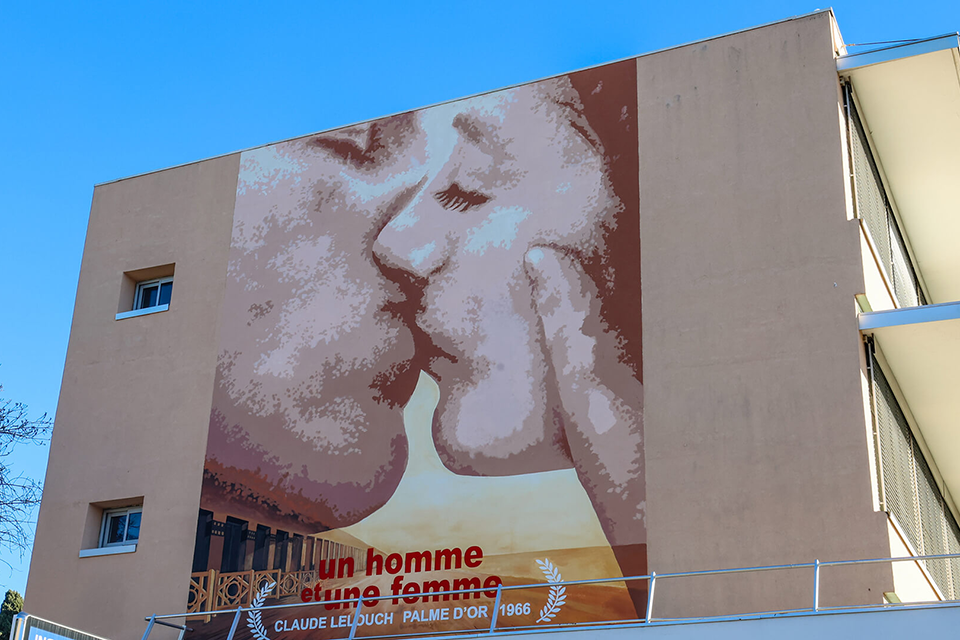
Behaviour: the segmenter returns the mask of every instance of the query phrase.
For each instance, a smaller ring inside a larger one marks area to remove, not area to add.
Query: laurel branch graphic
[[[256,608],[255,610],[248,612],[248,618],[247,625],[250,629],[255,640],[270,640],[266,634],[266,630],[262,622],[260,607],[262,607],[268,594],[273,590],[276,585],[275,581],[263,586],[258,592],[257,597],[252,601],[252,606]]]
[[[555,585],[550,587],[548,598],[544,606],[541,610],[539,619],[535,622],[539,623],[549,621],[555,617],[565,603],[566,597],[566,588],[561,585]],[[555,583],[562,582],[563,579],[557,567],[548,559],[540,560],[536,558],[536,561],[549,583]]]

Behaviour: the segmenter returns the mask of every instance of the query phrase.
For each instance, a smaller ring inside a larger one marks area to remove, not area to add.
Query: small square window
[[[138,543],[142,511],[142,506],[134,506],[125,508],[108,510],[104,512],[99,547],[105,547],[134,544]]]
[[[141,310],[163,305],[169,305],[172,294],[173,282],[173,277],[168,277],[141,282],[137,284],[134,300],[133,310]]]

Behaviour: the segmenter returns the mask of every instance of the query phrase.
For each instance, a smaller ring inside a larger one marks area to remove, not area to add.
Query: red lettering
[[[383,571],[383,557],[375,553],[373,548],[368,548],[366,566],[366,575],[373,575],[374,568],[376,568],[376,574],[381,575]]]
[[[302,602],[310,602],[312,599],[312,591],[310,588],[306,588],[301,591],[300,597]]]
[[[408,573],[424,571],[431,571],[432,554],[428,551],[424,551],[422,552],[410,552],[406,554],[405,572]]]
[[[387,556],[386,561],[386,569],[389,574],[397,574],[403,567],[403,557],[398,553],[394,553]]]
[[[464,564],[469,568],[475,568],[479,567],[482,561],[483,557],[482,549],[478,546],[471,546],[466,551],[464,557]]]
[[[423,582],[423,593],[438,592],[446,592],[450,591],[450,584],[448,580],[442,580],[434,581],[428,580]],[[443,601],[449,601],[450,597],[450,593],[447,593],[442,596]],[[442,597],[438,595],[432,596],[434,602],[437,602]],[[425,595],[424,598],[424,602],[427,602],[430,597]]]
[[[420,587],[418,583],[414,582],[411,582],[403,586],[402,594],[406,594],[417,593],[420,591]],[[419,601],[419,597],[405,597],[403,599],[405,603],[410,604],[414,604]]]
[[[489,598],[495,598],[497,593],[496,588],[497,587],[502,584],[502,579],[497,576],[490,576],[485,579],[483,586],[485,588],[493,588],[493,591],[485,591],[484,595]]]
[[[336,560],[331,559],[329,560],[321,560],[318,567],[318,578],[321,580],[336,578]]]
[[[481,583],[479,577],[473,577],[471,578],[458,578],[453,580],[452,590],[457,591],[464,591],[481,588]],[[471,595],[476,599],[480,598],[481,592],[479,591],[474,591],[464,595],[464,599],[470,599]],[[459,594],[454,594],[453,599],[457,600]]]
[[[460,548],[448,549],[438,550],[435,553],[434,570],[448,570],[452,568],[461,569],[462,557],[462,552]],[[441,561],[444,561],[444,565],[441,567]]]
[[[345,588],[343,592],[343,599],[347,600],[348,599],[354,602],[348,602],[343,604],[344,608],[349,608],[355,605],[357,600],[360,598],[360,589],[356,587],[351,587],[349,588]]]
[[[339,559],[338,576],[340,578],[349,577],[353,577],[354,573],[354,559],[350,557]]]
[[[377,585],[370,585],[364,589],[362,594],[364,598],[379,598],[381,594]],[[379,604],[380,600],[372,599],[369,600],[365,599],[362,603],[364,607],[369,608],[375,607]]]
[[[398,596],[400,593],[402,581],[404,576],[402,575],[397,575],[394,579],[391,586],[391,591],[394,596]],[[391,600],[393,604],[399,604],[399,599],[395,597]]]

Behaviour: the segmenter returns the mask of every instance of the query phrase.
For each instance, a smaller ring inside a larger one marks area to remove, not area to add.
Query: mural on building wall
[[[623,62],[249,151],[241,161],[189,606],[197,613],[260,603],[364,598],[357,636],[489,627],[497,586],[646,573],[640,329],[639,217],[635,63]],[[647,587],[639,582],[508,591],[502,594],[498,627],[631,618],[641,612]],[[325,604],[248,616],[239,634],[256,638],[343,637],[355,608]],[[197,628],[200,635],[222,634],[233,616],[220,615]],[[405,594],[472,588],[484,591],[418,598]]]

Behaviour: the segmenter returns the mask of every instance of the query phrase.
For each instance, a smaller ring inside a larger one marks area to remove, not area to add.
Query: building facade
[[[960,491],[952,352],[960,343],[960,280],[956,254],[960,116],[960,48],[955,34],[862,53],[847,52],[830,10],[479,96],[106,184],[95,190],[26,601],[26,611],[107,637],[141,634],[145,615],[191,611],[197,636],[223,635],[231,620],[209,612],[251,604],[363,598],[384,617],[370,634],[450,631],[490,622],[401,619],[419,590],[485,590],[453,597],[490,607],[498,585],[832,560],[960,553],[954,491]],[[657,615],[666,617],[809,607],[810,577],[786,571],[658,582]],[[833,568],[820,578],[824,606],[960,598],[960,560]],[[571,587],[564,603],[541,592],[511,602],[517,625],[643,618],[646,582],[626,584]],[[270,637],[299,637],[277,615],[264,614]]]

